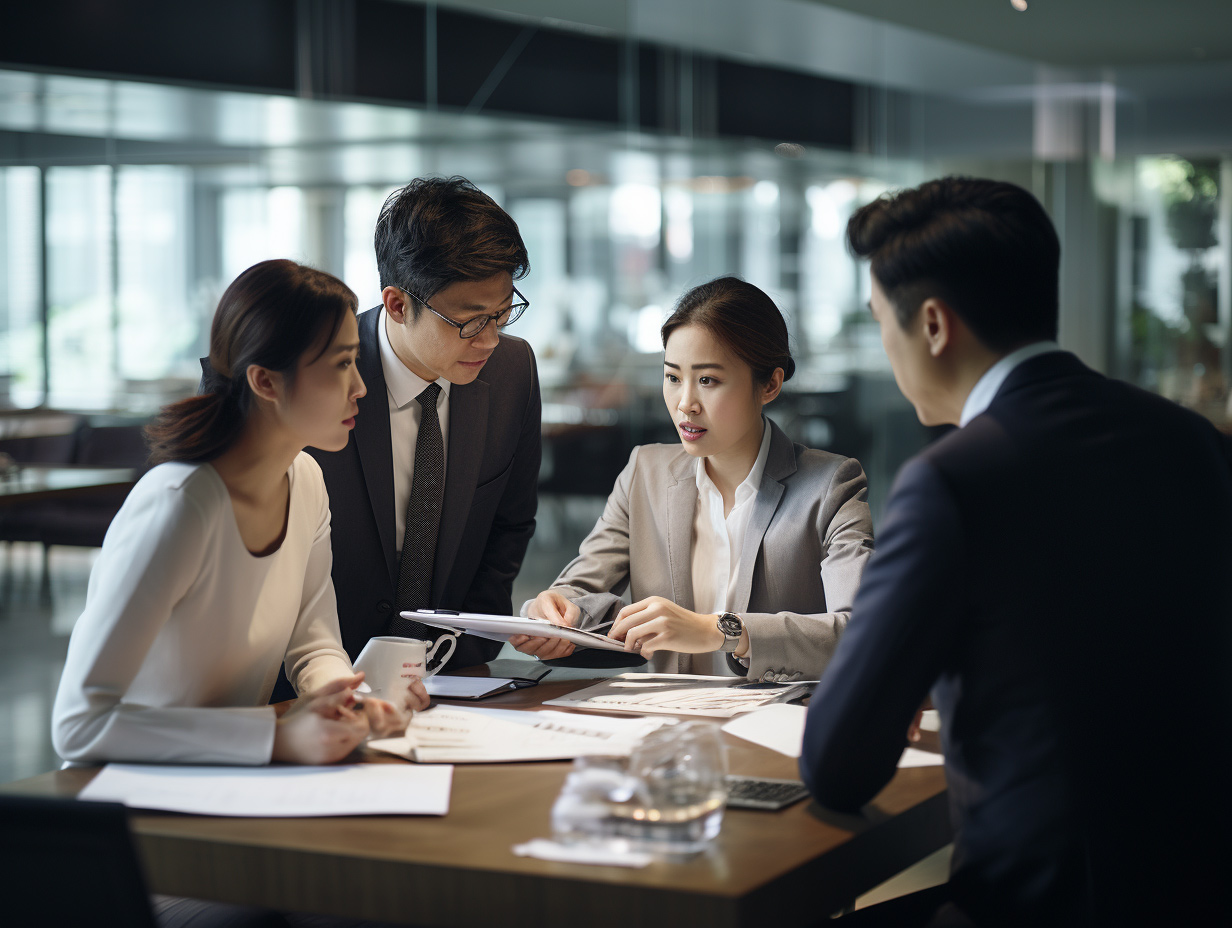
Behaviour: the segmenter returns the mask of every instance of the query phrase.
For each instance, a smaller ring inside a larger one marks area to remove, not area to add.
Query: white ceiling
[[[808,0],[818,5],[834,8],[1019,57],[1065,67],[1097,69],[1232,60],[1232,2],[1228,0],[1027,0],[1027,9],[1019,13],[1008,0]]]

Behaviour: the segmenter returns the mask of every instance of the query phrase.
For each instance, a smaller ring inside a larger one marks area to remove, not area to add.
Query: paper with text
[[[370,741],[368,747],[423,763],[490,763],[569,759],[589,755],[627,755],[645,734],[671,721],[662,719],[620,719],[547,711],[528,711],[438,706],[414,715],[404,737]]]
[[[727,718],[765,706],[804,696],[811,688],[811,683],[778,685],[753,683],[732,677],[653,673],[625,673],[543,704],[594,711],[680,714]]]

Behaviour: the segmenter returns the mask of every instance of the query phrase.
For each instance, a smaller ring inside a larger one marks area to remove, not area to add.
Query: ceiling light
[[[1027,0],[1010,0],[1012,7],[1019,12],[1025,12],[1028,8],[1028,4]]]

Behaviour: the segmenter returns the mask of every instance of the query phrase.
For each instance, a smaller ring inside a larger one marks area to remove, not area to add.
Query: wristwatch
[[[725,653],[732,653],[738,648],[745,627],[741,618],[733,613],[725,612],[718,615],[717,626],[719,630],[726,637],[720,650]]]

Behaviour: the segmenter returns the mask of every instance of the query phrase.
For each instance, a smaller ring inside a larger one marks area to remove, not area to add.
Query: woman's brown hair
[[[226,451],[239,436],[251,408],[253,395],[247,380],[248,367],[254,364],[279,373],[292,382],[301,357],[316,347],[319,355],[327,349],[342,323],[344,312],[357,312],[357,296],[335,276],[285,259],[263,261],[242,272],[230,285],[221,298],[211,326],[210,351],[199,394],[164,407],[145,432],[151,448],[150,464],[172,461],[199,462],[212,460]]]
[[[788,330],[784,318],[772,299],[759,288],[736,277],[721,277],[687,291],[678,301],[672,313],[662,326],[661,332],[664,348],[673,330],[688,325],[702,325],[723,342],[731,352],[751,368],[755,382],[763,384],[769,382],[776,368],[783,368],[784,380],[791,379],[796,365],[790,353]]]

